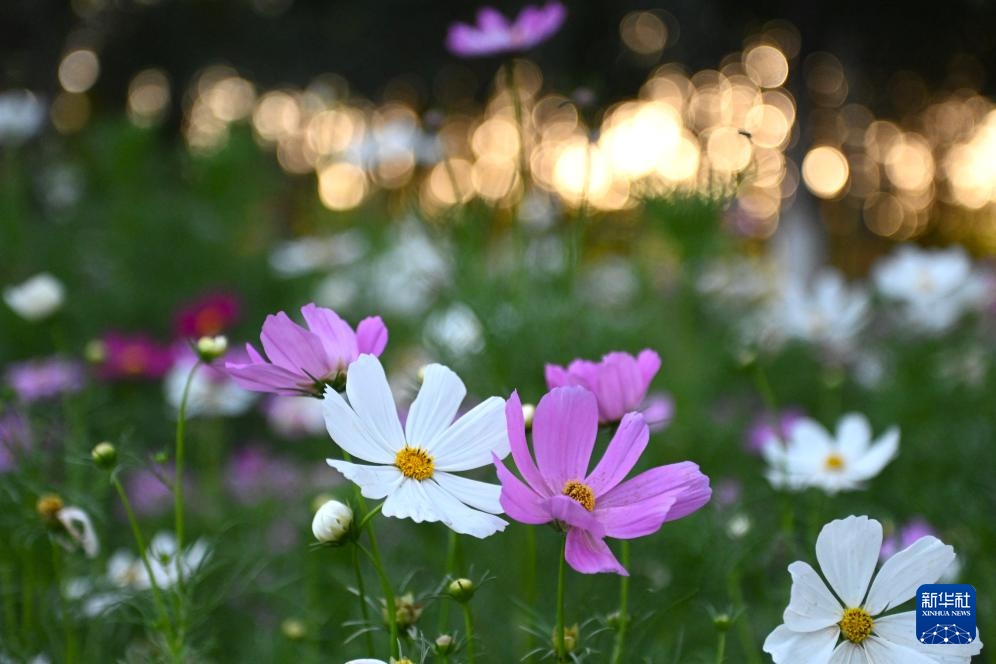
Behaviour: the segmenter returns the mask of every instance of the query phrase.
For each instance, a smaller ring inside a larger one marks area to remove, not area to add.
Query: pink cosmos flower
[[[599,363],[581,359],[574,360],[566,368],[552,364],[547,364],[545,370],[546,381],[549,389],[572,385],[579,385],[591,391],[597,399],[599,418],[600,423],[618,422],[626,413],[641,410],[641,405],[646,396],[650,383],[660,368],[661,362],[659,355],[651,349],[645,349],[635,357],[625,352],[613,352],[605,355]]]
[[[283,312],[268,316],[262,327],[261,342],[268,359],[264,358],[250,343],[245,346],[251,360],[247,363],[226,362],[225,366],[228,372],[239,385],[248,390],[291,396],[321,396],[327,384],[341,390],[344,384],[347,367],[362,354],[381,355],[387,343],[388,331],[380,317],[370,317],[361,321],[355,331],[333,311],[311,303],[302,307],[301,312],[307,325],[307,329],[295,323]]]
[[[203,336],[214,336],[223,332],[234,324],[238,320],[241,309],[241,300],[236,296],[229,293],[212,293],[200,297],[183,306],[177,313],[175,317],[175,329],[179,337],[198,339]]]
[[[278,497],[290,498],[304,483],[301,474],[293,464],[286,460],[268,454],[266,450],[257,446],[251,446],[238,451],[232,455],[227,466],[225,482],[228,489],[238,502],[248,505],[254,504],[271,497]]]
[[[6,382],[14,391],[21,402],[28,403],[69,393],[77,392],[84,386],[84,368],[77,362],[59,357],[46,358],[30,360],[10,365],[6,373]]]
[[[108,332],[98,341],[101,357],[97,372],[103,379],[158,379],[169,371],[174,361],[173,351],[169,346],[159,343],[143,333],[130,334],[126,333]]]
[[[923,517],[917,517],[906,523],[889,537],[883,539],[880,555],[880,559],[884,561],[900,551],[908,547],[921,538],[927,536],[938,536],[936,531]]]
[[[517,393],[513,392],[506,405],[506,417],[512,456],[523,480],[514,475],[496,456],[494,460],[502,488],[499,502],[509,517],[526,524],[558,523],[567,530],[565,560],[577,571],[583,573],[613,572],[628,575],[606,544],[603,538],[632,539],[655,533],[664,523],[689,515],[709,501],[711,494],[708,477],[693,462],[683,462],[650,469],[624,482],[649,442],[649,431],[641,413],[628,413],[622,420],[602,459],[589,474],[588,469],[598,430],[598,408],[594,394],[577,386],[553,389],[542,398],[536,410],[532,427],[534,461],[527,444],[521,404]]]
[[[670,425],[674,416],[675,406],[673,397],[665,392],[656,392],[647,395],[638,410],[644,417],[651,433],[656,433],[665,429]]]
[[[527,6],[519,13],[514,22],[510,23],[498,10],[490,7],[483,7],[478,12],[476,25],[457,23],[451,24],[445,45],[453,54],[463,57],[475,57],[528,50],[548,39],[559,30],[566,17],[566,7],[559,2],[553,1],[542,7],[534,6]]]

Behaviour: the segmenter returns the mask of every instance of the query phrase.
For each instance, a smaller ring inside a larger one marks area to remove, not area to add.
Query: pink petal
[[[311,303],[301,308],[301,312],[311,332],[319,338],[327,356],[326,363],[331,371],[342,370],[358,357],[357,346],[357,335],[349,325],[331,309],[323,308]]]
[[[658,353],[650,349],[645,349],[639,353],[636,361],[641,375],[643,379],[643,391],[647,389],[659,370],[661,365],[661,360]]]
[[[664,523],[669,520],[669,515],[676,501],[676,496],[664,494],[646,500],[623,506],[611,507],[601,507],[596,503],[595,514],[604,527],[606,536],[618,539],[632,539],[649,535],[659,530]]]
[[[560,387],[549,392],[540,400],[535,413],[533,427],[533,445],[539,471],[554,491],[570,480],[579,480],[585,477],[597,434],[598,420],[598,409],[594,395],[582,387]]]
[[[489,7],[483,7],[478,11],[477,18],[477,25],[481,30],[486,32],[491,31],[495,32],[508,30],[510,26],[504,15],[496,9]]]
[[[302,396],[310,393],[308,385],[303,384],[304,377],[291,372],[284,368],[266,363],[258,364],[243,364],[225,363],[226,370],[236,384],[248,390],[290,396]]]
[[[616,433],[610,442],[603,457],[585,482],[598,496],[608,492],[622,481],[635,465],[649,442],[649,429],[641,413],[630,413],[624,416]]]
[[[493,455],[497,474],[502,487],[500,498],[501,505],[505,513],[511,518],[520,522],[533,525],[549,523],[553,518],[550,514],[542,505],[542,498],[507,469],[503,462]]]
[[[517,391],[513,391],[506,403],[505,410],[511,453],[517,469],[524,479],[531,487],[535,491],[545,495],[551,495],[556,492],[548,485],[545,479],[540,473],[535,464],[529,450],[526,437],[524,419],[520,399]]]
[[[573,499],[562,494],[543,499],[542,505],[544,509],[556,520],[569,526],[573,529],[580,529],[588,531],[598,538],[605,536],[604,528],[595,515]]]
[[[568,531],[566,544],[565,557],[569,565],[578,572],[588,574],[612,572],[628,577],[628,573],[618,561],[602,538],[593,536],[592,534],[580,529],[573,528]]]
[[[383,353],[388,341],[388,330],[380,316],[364,318],[358,325],[356,331],[356,337],[358,352],[362,354],[370,354],[375,356],[379,356]]]
[[[275,315],[267,316],[262,328],[261,340],[265,351],[271,362],[302,376],[308,375],[316,379],[321,379],[328,373],[330,368],[320,338],[295,323],[282,311]]]
[[[601,422],[612,422],[620,420],[626,412],[637,410],[645,394],[646,388],[635,358],[626,353],[616,352],[604,356],[598,378],[596,390]]]
[[[696,463],[686,461],[650,469],[623,483],[597,499],[596,510],[600,512],[605,509],[623,507],[644,502],[649,510],[658,501],[674,498],[674,502],[666,514],[665,521],[671,521],[685,516],[706,504],[712,495],[708,477],[701,473]]]
[[[251,343],[246,343],[246,351],[250,359],[251,363],[268,363],[259,353]]]
[[[572,380],[570,375],[562,366],[551,364],[545,364],[545,377],[548,389],[575,384]]]

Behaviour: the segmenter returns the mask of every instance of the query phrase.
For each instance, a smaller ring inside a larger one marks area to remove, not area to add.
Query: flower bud
[[[115,446],[109,442],[104,441],[97,444],[93,449],[91,454],[94,461],[98,467],[107,470],[113,469],[117,461],[117,452]]]
[[[205,336],[200,338],[196,343],[196,351],[201,360],[206,363],[209,363],[223,355],[227,350],[227,338],[222,334],[217,336]]]
[[[733,621],[730,615],[724,612],[713,615],[713,622],[716,629],[721,632],[725,632],[729,630],[733,623]]]
[[[284,636],[291,640],[302,640],[306,635],[307,630],[305,624],[300,620],[296,618],[286,618],[281,624],[281,631]]]
[[[459,578],[454,580],[448,585],[447,592],[453,599],[460,603],[466,603],[472,598],[476,591],[475,585],[471,580],[464,578]]]
[[[527,403],[522,405],[522,411],[525,428],[531,430],[536,409],[535,405]]]
[[[45,494],[40,496],[36,503],[36,511],[43,520],[53,523],[57,523],[57,515],[63,509],[64,503],[60,496],[53,494]]]
[[[455,640],[450,634],[440,634],[435,640],[435,650],[437,655],[447,655],[453,652],[455,647]]]
[[[566,652],[570,653],[576,651],[579,641],[580,634],[579,630],[579,626],[576,624],[570,627],[564,626],[564,645]],[[554,627],[552,635],[552,642],[554,649],[559,647],[556,630]]]
[[[315,514],[312,524],[312,530],[316,539],[323,543],[336,543],[341,541],[349,532],[353,522],[353,512],[349,506],[335,500],[329,500],[322,505]]]
[[[422,605],[416,602],[412,593],[407,593],[403,595],[395,598],[395,616],[398,627],[402,629],[406,629],[415,625],[422,613],[423,608]],[[385,622],[388,622],[386,603],[382,612]]]
[[[88,342],[84,349],[84,358],[89,362],[93,364],[100,364],[106,359],[107,353],[106,345],[99,338]]]

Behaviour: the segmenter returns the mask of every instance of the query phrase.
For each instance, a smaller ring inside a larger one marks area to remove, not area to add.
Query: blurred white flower
[[[88,514],[78,507],[66,506],[56,512],[55,517],[62,526],[70,541],[64,544],[66,548],[71,549],[75,544],[80,547],[88,558],[94,558],[99,554],[100,546],[94,528]]]
[[[631,303],[639,288],[639,282],[632,263],[624,258],[620,257],[614,257],[599,262],[585,270],[581,278],[581,293],[586,300],[593,305],[605,309],[613,309],[624,308]]]
[[[159,532],[153,538],[147,548],[147,554],[154,579],[160,588],[169,588],[176,584],[181,578],[186,580],[192,577],[209,556],[210,551],[208,545],[202,540],[195,541],[178,554],[175,536],[168,532]],[[132,582],[132,587],[141,590],[151,587],[148,575],[140,559],[136,559],[139,569]]]
[[[372,298],[378,307],[396,315],[415,316],[422,313],[430,306],[437,291],[450,280],[451,268],[446,245],[440,242],[434,242],[414,221],[403,224],[393,245],[371,263],[368,277]]]
[[[968,254],[960,247],[927,251],[914,245],[902,245],[890,256],[879,260],[873,270],[874,284],[884,297],[897,303],[904,322],[917,331],[929,334],[939,334],[952,327],[966,313],[980,309],[987,301],[987,287],[984,277],[975,270]]]
[[[761,451],[769,466],[767,477],[772,486],[793,491],[800,491],[814,486],[829,494],[862,488],[864,482],[876,476],[898,453],[900,434],[897,427],[891,427],[873,443],[870,424],[863,415],[851,413],[844,416],[839,420],[835,437],[816,421],[805,418],[793,425],[786,441],[772,440]]]
[[[317,399],[296,397],[274,396],[265,403],[264,410],[269,426],[279,435],[285,438],[294,439],[320,435],[325,432],[324,418],[321,401]]]
[[[696,285],[699,292],[736,304],[743,303],[755,303],[775,294],[780,272],[772,261],[764,259],[744,258],[724,259],[716,261],[706,267],[697,280]]]
[[[34,136],[41,128],[45,118],[45,107],[32,92],[25,90],[8,90],[0,94],[0,145],[12,145],[20,143]]]
[[[328,543],[339,542],[349,532],[354,516],[353,512],[348,505],[336,500],[329,500],[318,509],[312,521],[312,531],[314,536],[319,542]]]
[[[348,310],[357,298],[359,289],[354,277],[343,274],[331,274],[320,281],[315,290],[314,301],[317,305],[335,310]]]
[[[451,354],[457,357],[481,351],[484,347],[483,330],[481,323],[471,309],[465,305],[457,303],[442,311],[433,314],[426,323],[425,332],[428,341],[443,348]]]
[[[186,417],[194,417],[202,415],[232,417],[245,413],[257,398],[255,394],[240,387],[225,373],[209,365],[202,365],[192,378],[186,409]],[[178,411],[184,388],[189,374],[196,360],[191,357],[176,361],[164,379],[165,398],[174,411]]]
[[[4,289],[3,297],[8,306],[16,313],[26,320],[32,322],[44,319],[56,312],[63,304],[65,297],[65,289],[62,283],[51,274],[44,272],[36,275],[17,285],[10,286]]]
[[[366,253],[368,246],[366,239],[355,229],[327,237],[306,237],[281,243],[270,255],[269,260],[272,268],[282,277],[294,277],[316,271],[329,269],[353,263]]]
[[[781,291],[774,299],[769,310],[766,325],[772,333],[818,345],[835,354],[845,354],[854,347],[858,336],[868,322],[870,310],[870,299],[868,294],[861,286],[849,286],[840,273],[831,269],[823,269],[808,283],[800,279],[792,279],[783,285]]]
[[[791,599],[783,615],[784,622],[767,637],[762,650],[771,655],[776,664],[867,664],[872,662],[886,664],[969,664],[972,657],[982,651],[983,644],[978,637],[970,644],[923,645],[916,637],[916,622],[914,611],[882,615],[913,598],[920,585],[935,583],[955,559],[954,549],[932,536],[923,537],[887,560],[875,575],[883,536],[881,523],[865,516],[851,516],[825,525],[817,538],[816,555],[823,577],[806,562],[796,561],[787,567],[792,578]]]

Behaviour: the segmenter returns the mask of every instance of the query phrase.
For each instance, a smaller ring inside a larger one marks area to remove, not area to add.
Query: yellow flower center
[[[427,451],[421,448],[415,448],[406,446],[397,453],[394,465],[400,470],[405,477],[421,481],[429,478],[433,475],[434,469],[434,461]]]
[[[843,469],[845,464],[844,458],[839,453],[831,453],[826,457],[825,464],[825,469],[832,471],[839,471]]]
[[[854,643],[859,644],[865,640],[871,633],[874,626],[874,622],[870,614],[862,608],[849,608],[844,611],[842,619],[838,624],[844,637]]]
[[[595,508],[595,496],[593,490],[589,487],[581,482],[576,480],[569,480],[564,486],[562,493],[577,502],[590,512]]]

